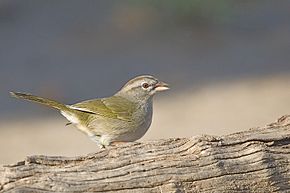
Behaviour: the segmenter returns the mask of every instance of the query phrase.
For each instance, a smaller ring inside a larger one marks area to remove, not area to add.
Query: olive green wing
[[[112,96],[112,97],[100,99],[89,100],[78,103],[75,104],[70,106],[73,109],[87,113],[94,114],[110,118],[123,120],[126,121],[132,121],[132,117],[134,112],[135,112],[137,105],[134,103],[122,97],[116,96]]]

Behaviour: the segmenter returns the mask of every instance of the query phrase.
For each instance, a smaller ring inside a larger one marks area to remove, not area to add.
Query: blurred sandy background
[[[140,74],[152,74],[171,84],[171,90],[155,97],[153,125],[142,140],[148,140],[171,137],[182,137],[206,134],[221,135],[265,125],[282,115],[290,113],[290,36],[290,1],[226,0],[215,1],[205,0],[164,0],[156,1],[126,0],[78,1],[74,0],[48,1],[26,0],[0,0],[0,164],[7,164],[22,160],[27,155],[39,154],[72,156],[81,155],[95,151],[97,146],[72,126],[64,127],[66,121],[55,111],[30,103],[10,98],[8,91],[23,91],[55,99],[69,104],[87,99],[111,95],[129,79]]]

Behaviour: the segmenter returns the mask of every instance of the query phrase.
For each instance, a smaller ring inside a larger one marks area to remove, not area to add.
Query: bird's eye
[[[145,90],[146,89],[149,87],[149,84],[147,83],[143,83],[142,86]]]

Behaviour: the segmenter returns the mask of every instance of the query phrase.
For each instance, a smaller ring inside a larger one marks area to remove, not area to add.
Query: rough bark
[[[23,161],[0,168],[0,192],[108,192],[112,191],[121,192],[226,192],[290,192],[289,182],[290,178],[290,116],[283,116],[275,122],[264,127],[256,128],[246,131],[218,137],[204,135],[190,138],[180,138],[160,140],[143,143],[131,143],[103,149],[83,157],[59,157],[37,156],[28,157]]]

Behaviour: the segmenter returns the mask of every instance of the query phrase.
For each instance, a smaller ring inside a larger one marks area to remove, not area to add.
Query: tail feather
[[[36,96],[26,93],[14,92],[10,92],[11,96],[17,98],[26,100],[31,101],[44,105],[57,109],[62,111],[67,110],[68,110],[68,108],[67,106],[63,104],[53,100],[40,97]]]

